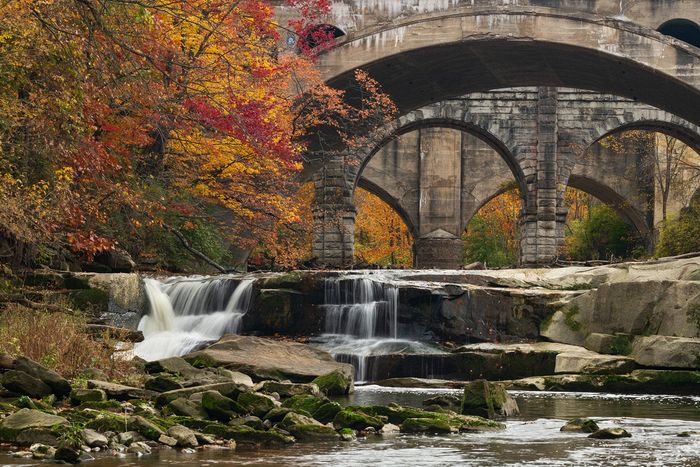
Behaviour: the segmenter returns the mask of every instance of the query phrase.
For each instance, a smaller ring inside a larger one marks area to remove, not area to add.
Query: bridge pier
[[[443,231],[445,235],[434,235],[422,237],[414,239],[414,266],[418,269],[458,269],[463,266],[464,250],[464,242],[462,239]]]

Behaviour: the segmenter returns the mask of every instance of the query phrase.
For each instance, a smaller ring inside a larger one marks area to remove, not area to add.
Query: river
[[[277,450],[238,452],[219,449],[205,449],[189,455],[175,450],[161,450],[145,457],[99,457],[89,464],[110,467],[170,465],[175,466],[409,466],[517,466],[522,465],[545,466],[700,466],[700,436],[678,437],[681,432],[700,432],[700,397],[638,396],[603,394],[514,392],[522,413],[519,417],[507,421],[505,430],[493,433],[470,433],[436,436],[397,435],[360,438],[351,442],[300,444]],[[354,394],[340,401],[347,404],[386,404],[393,402],[405,405],[420,406],[422,400],[440,394],[460,394],[455,390],[381,388],[377,386],[358,387]],[[573,417],[591,417],[602,427],[621,426],[632,434],[631,438],[616,440],[593,440],[584,434],[560,432],[560,426]],[[5,456],[0,456],[0,465],[36,465],[39,463]]]

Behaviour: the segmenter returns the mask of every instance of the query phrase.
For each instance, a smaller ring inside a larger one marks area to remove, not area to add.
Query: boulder
[[[177,441],[177,446],[187,448],[194,448],[199,446],[196,435],[193,431],[188,428],[181,425],[174,425],[167,430],[167,435],[173,438]]]
[[[338,402],[328,401],[322,405],[317,408],[312,414],[315,419],[324,424],[331,422],[335,417],[342,409],[342,407]]]
[[[618,427],[612,428],[606,428],[598,430],[593,433],[589,435],[589,438],[600,439],[615,439],[632,437],[630,433],[623,429]]]
[[[461,400],[459,397],[451,395],[440,395],[422,401],[422,406],[437,406],[446,409],[457,411],[461,408]]]
[[[153,391],[133,387],[119,384],[96,380],[89,380],[87,384],[89,389],[99,389],[105,392],[108,398],[122,401],[126,401],[132,399],[152,399],[156,397],[157,393]]]
[[[94,262],[108,267],[112,271],[118,273],[127,273],[131,272],[137,267],[135,262],[127,251],[121,248],[112,248],[110,250],[100,253],[95,256]]]
[[[164,414],[170,414],[178,416],[184,416],[194,418],[206,418],[207,414],[202,407],[200,403],[183,398],[178,398],[168,403],[163,409]]]
[[[246,409],[237,402],[223,395],[217,391],[210,390],[203,393],[202,398],[202,407],[209,417],[215,420],[226,422],[237,416],[246,414]]]
[[[57,461],[69,464],[77,464],[81,462],[80,455],[80,451],[72,447],[64,446],[57,448],[57,449],[54,455],[54,460]]]
[[[615,334],[591,333],[584,339],[584,347],[589,350],[600,354],[621,355],[628,355],[631,349],[631,336],[627,334]]]
[[[247,412],[262,418],[273,408],[280,406],[280,403],[270,396],[263,394],[252,392],[245,392],[247,393],[242,393],[238,396],[237,401]]]
[[[310,415],[317,411],[324,404],[329,401],[325,398],[324,398],[307,395],[300,395],[298,396],[294,396],[286,400],[282,403],[282,407],[289,408],[297,412],[306,413]]]
[[[321,392],[328,396],[334,396],[347,395],[353,391],[353,381],[352,376],[339,370],[334,371],[316,378],[311,382],[317,385]]]
[[[100,447],[104,447],[108,445],[109,441],[107,437],[94,430],[90,429],[84,429],[81,433],[81,438],[83,443],[87,446],[91,448]]]
[[[322,424],[313,418],[292,412],[290,412],[283,419],[278,426],[289,432],[300,442],[329,441],[340,439],[334,428]]]
[[[29,397],[38,399],[46,396],[52,394],[52,388],[39,379],[32,376],[22,371],[11,370],[2,374],[0,378],[0,383],[8,390],[16,394],[29,396]]]
[[[170,436],[163,434],[158,438],[158,442],[165,445],[170,447],[174,447],[177,446],[177,440],[174,438]]]
[[[73,405],[80,405],[87,402],[101,402],[107,400],[107,396],[104,390],[98,389],[73,389],[70,395],[70,400]]]
[[[659,368],[696,369],[700,369],[700,338],[686,338],[656,335],[650,336],[637,336],[634,340],[630,356],[640,365]]]
[[[417,433],[440,434],[449,433],[456,431],[447,421],[435,418],[407,418],[401,425],[400,432],[411,433]]]
[[[469,383],[465,386],[462,401],[461,410],[461,414],[468,415],[475,415],[487,418],[505,418],[518,415],[519,413],[517,402],[508,394],[503,385],[482,380],[478,380]]]
[[[179,389],[183,389],[183,385],[170,376],[161,374],[155,377],[149,378],[145,381],[144,386],[145,389],[160,393]]]
[[[635,362],[632,358],[613,355],[603,355],[585,351],[587,352],[563,353],[556,355],[555,373],[607,374],[623,374],[628,373],[636,368]]]
[[[356,430],[364,430],[370,427],[376,430],[380,430],[386,422],[386,419],[378,416],[369,415],[358,408],[351,408],[347,407],[337,413],[333,420],[333,424],[336,429],[349,428]]]
[[[593,433],[599,430],[599,426],[593,420],[587,419],[582,419],[578,418],[569,421],[563,426],[561,427],[560,431],[565,432],[574,432],[589,433]]]
[[[162,373],[169,373],[174,375],[176,374],[186,378],[196,377],[202,373],[202,370],[194,367],[181,357],[171,357],[163,359],[145,363],[144,367],[147,373],[153,374]]]
[[[309,395],[317,397],[321,395],[321,392],[316,384],[308,383],[296,383],[272,381],[264,381],[259,388],[261,392],[269,394],[276,393],[281,397],[286,398],[298,395]]]
[[[164,434],[163,430],[142,416],[136,415],[128,418],[127,423],[128,429],[139,433],[147,439],[156,441]]]
[[[40,430],[45,429],[50,430],[56,426],[70,424],[66,418],[45,413],[37,410],[23,408],[6,418],[0,424],[0,440],[11,442],[16,441],[17,436],[25,430]]]
[[[280,341],[251,336],[228,335],[223,337],[216,343],[202,350],[189,354],[183,358],[197,367],[221,367],[240,371],[249,375],[258,380],[272,379],[283,380],[287,379],[296,382],[310,382],[315,378],[337,370],[351,379],[354,371],[352,365],[336,362],[330,354],[319,349],[307,345],[294,342]]]
[[[265,424],[259,417],[255,416],[244,416],[246,417],[241,417],[233,419],[229,422],[229,425],[244,425],[252,428],[258,430],[263,430],[266,428]]]
[[[203,393],[209,391],[215,391],[221,394],[236,399],[241,392],[249,391],[249,387],[233,382],[228,382],[224,383],[209,384],[201,386],[196,386],[164,392],[159,395],[156,399],[156,405],[160,407],[165,405],[174,400],[180,398],[188,398],[197,393]]]
[[[64,397],[71,393],[71,384],[57,373],[35,362],[24,357],[20,356],[14,360],[14,369],[20,371],[24,372],[40,380],[49,386],[54,394],[59,397]]]

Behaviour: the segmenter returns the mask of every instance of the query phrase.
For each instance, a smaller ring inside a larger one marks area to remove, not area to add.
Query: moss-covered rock
[[[307,395],[300,395],[298,396],[294,396],[286,400],[282,403],[282,407],[293,409],[295,411],[301,410],[309,414],[313,414],[319,408],[329,400],[324,398]]]
[[[171,376],[163,374],[160,374],[152,378],[147,379],[144,384],[144,387],[149,390],[160,393],[174,390],[183,389],[183,385],[177,381]]]
[[[369,406],[359,408],[366,413],[386,417],[389,422],[398,425],[402,424],[407,418],[422,418],[429,417],[431,412],[416,408],[408,407],[404,407],[393,403],[386,406]]]
[[[281,421],[288,413],[293,412],[301,413],[303,415],[311,417],[312,415],[305,411],[297,409],[297,410],[291,408],[285,407],[277,407],[272,409],[264,416],[263,420],[269,420],[272,424],[277,423]]]
[[[379,430],[386,422],[386,417],[374,416],[366,413],[357,408],[347,407],[337,413],[333,420],[333,424],[336,429],[349,428],[357,430],[363,430],[369,427]]]
[[[262,385],[260,391],[269,394],[275,393],[279,394],[282,398],[286,398],[299,395],[309,395],[319,397],[321,394],[319,387],[315,384],[307,383],[296,383],[272,381],[265,381]]]
[[[416,433],[439,434],[450,433],[456,431],[445,419],[433,418],[407,418],[401,425],[401,432],[410,433]]]
[[[335,417],[342,409],[341,405],[336,402],[329,401],[320,406],[316,411],[312,414],[315,419],[324,424],[331,422]]]
[[[72,304],[76,309],[93,311],[94,312],[104,312],[108,311],[110,298],[109,293],[100,289],[93,288],[89,289],[84,289],[70,290],[66,292],[66,295]]]
[[[607,428],[598,430],[591,434],[588,438],[601,439],[615,439],[632,437],[630,433],[623,429],[618,427],[611,428]]]
[[[238,397],[237,401],[246,411],[259,417],[263,417],[272,409],[279,405],[273,398],[267,395],[253,392],[249,392],[245,393],[241,393]]]
[[[311,382],[316,384],[323,393],[329,396],[342,395],[349,394],[353,389],[353,379],[338,370],[316,378]]]
[[[128,418],[127,423],[128,430],[136,431],[147,439],[157,441],[164,433],[163,429],[152,422],[141,416],[136,415]]]
[[[25,395],[36,399],[52,394],[52,390],[49,386],[39,379],[32,376],[22,371],[11,370],[4,373],[0,376],[0,384],[10,391],[20,395]]]
[[[245,425],[257,430],[265,430],[265,424],[259,417],[251,415],[251,416],[240,417],[232,420],[228,424],[232,426],[237,425]]]
[[[86,423],[84,427],[93,429],[99,432],[104,432],[108,431],[119,432],[127,431],[127,417],[107,412],[103,412],[98,414],[95,418]]]
[[[30,430],[46,430],[50,431],[55,430],[60,426],[64,426],[70,424],[66,418],[45,413],[38,410],[23,408],[4,419],[0,425],[0,440],[8,442],[18,442],[18,437],[22,432]]]
[[[88,402],[99,402],[107,400],[107,396],[104,390],[98,389],[73,389],[70,395],[70,400],[73,405],[79,405]]]
[[[592,433],[598,431],[599,427],[596,422],[590,419],[584,419],[579,418],[568,421],[564,426],[561,427],[560,431],[565,432],[571,432]]]
[[[278,447],[283,445],[292,444],[295,439],[273,430],[265,431],[256,430],[245,425],[231,426],[220,424],[211,424],[204,428],[203,433],[210,434],[225,439],[232,439],[236,441],[238,448],[245,449],[254,449],[261,446],[268,447]]]
[[[300,442],[332,441],[338,440],[340,436],[332,427],[318,424],[300,424],[291,426],[287,430]]]
[[[246,409],[237,402],[229,398],[222,395],[217,391],[207,391],[202,394],[202,399],[201,404],[203,409],[212,419],[224,422],[228,422],[232,418],[246,414]]]
[[[465,386],[461,408],[461,413],[465,415],[475,415],[487,418],[501,418],[518,415],[519,411],[517,404],[513,398],[508,394],[503,385],[482,380],[478,380],[469,383]]]
[[[106,400],[104,401],[88,401],[83,403],[78,406],[78,409],[83,410],[83,409],[104,410],[119,411],[123,408],[120,402],[113,400]]]
[[[202,407],[200,403],[184,398],[177,398],[166,405],[162,410],[164,415],[169,415],[184,416],[196,418],[207,418],[207,412]]]

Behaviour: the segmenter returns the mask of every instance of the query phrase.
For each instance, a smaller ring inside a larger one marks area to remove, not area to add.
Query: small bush
[[[689,207],[684,210],[677,219],[671,220],[665,223],[661,229],[657,249],[657,256],[671,256],[700,251],[700,196],[696,195],[691,202]]]
[[[106,334],[98,341],[86,331],[86,322],[83,316],[34,310],[15,304],[7,304],[0,316],[0,353],[7,353],[14,356],[23,355],[67,377],[78,376],[85,368],[98,368],[104,370],[111,378],[130,371],[131,363],[113,358],[113,344],[121,337]]]

